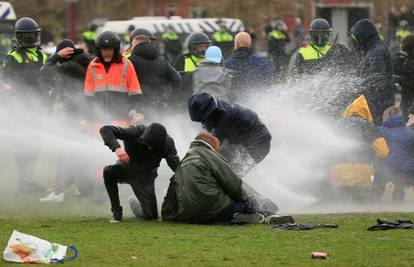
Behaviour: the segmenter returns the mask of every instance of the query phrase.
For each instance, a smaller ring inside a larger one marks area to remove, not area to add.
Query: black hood
[[[203,93],[199,94],[195,94],[188,99],[188,108],[190,117],[192,121],[204,123],[207,122],[212,114],[220,109],[219,104],[216,98],[212,96],[207,93]]]
[[[158,50],[157,49],[152,43],[146,42],[147,43],[142,43],[135,46],[132,52],[132,55],[136,55],[145,59],[150,60],[154,60],[158,58],[159,56]]]
[[[364,47],[368,46],[371,42],[379,40],[379,35],[377,29],[372,21],[368,19],[363,19],[355,23],[351,30],[351,33],[356,40],[360,46],[364,46]]]
[[[250,48],[242,47],[234,51],[233,56],[235,58],[246,58],[250,56],[253,52]]]

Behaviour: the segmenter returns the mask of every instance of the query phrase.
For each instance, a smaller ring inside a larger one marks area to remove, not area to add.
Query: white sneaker
[[[47,202],[56,203],[60,203],[64,202],[64,193],[56,194],[54,191],[47,196],[43,198],[40,199],[40,202]]]

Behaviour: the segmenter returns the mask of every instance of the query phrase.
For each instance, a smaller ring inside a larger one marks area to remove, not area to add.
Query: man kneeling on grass
[[[131,198],[130,204],[136,216],[149,220],[153,220],[158,218],[157,204],[154,186],[155,179],[158,175],[157,170],[162,159],[166,159],[168,165],[174,172],[180,163],[173,139],[167,133],[166,129],[161,124],[153,123],[147,127],[143,125],[133,126],[126,128],[111,126],[105,126],[100,129],[101,135],[106,145],[116,154],[119,159],[118,163],[114,165],[106,166],[103,173],[105,186],[109,195],[113,215],[111,222],[118,222],[122,220],[122,208],[120,205],[118,190],[118,183],[126,183],[130,184],[138,200]],[[122,149],[117,139],[124,140],[125,150]]]
[[[255,212],[242,185],[242,179],[234,172],[225,159],[218,151],[220,147],[220,141],[214,136],[207,132],[201,132],[191,144],[190,149],[177,169],[174,176],[171,178],[168,190],[162,206],[162,216],[163,220],[177,221],[189,223],[204,224],[221,223],[225,222],[242,223],[261,223],[265,221],[265,217],[261,214]]]

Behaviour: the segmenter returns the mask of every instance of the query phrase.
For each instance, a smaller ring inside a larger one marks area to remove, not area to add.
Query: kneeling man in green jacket
[[[240,223],[261,223],[265,221],[264,215],[257,213],[254,207],[249,203],[249,199],[244,189],[242,180],[232,169],[224,157],[218,151],[220,147],[220,141],[214,136],[207,132],[201,132],[191,144],[190,149],[184,158],[171,179],[167,193],[162,206],[162,217],[164,221],[178,221],[188,223],[202,224],[223,223],[227,222]]]

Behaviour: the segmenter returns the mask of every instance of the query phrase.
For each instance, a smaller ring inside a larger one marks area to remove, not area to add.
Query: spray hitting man
[[[269,131],[255,112],[242,105],[235,103],[230,103],[219,100],[207,93],[196,94],[189,98],[188,104],[189,113],[192,121],[201,122],[206,129],[217,137],[222,144],[220,151],[227,159],[238,174],[243,175],[247,173],[256,164],[262,161],[270,151],[272,137]]]
[[[173,139],[167,133],[166,129],[161,124],[153,123],[147,127],[143,125],[135,126],[131,126],[126,128],[111,126],[105,126],[100,129],[101,136],[107,146],[117,155],[119,162],[114,165],[106,166],[103,173],[105,186],[111,202],[111,209],[113,214],[111,222],[121,222],[123,214],[118,192],[118,183],[125,183],[130,184],[137,198],[130,198],[130,204],[136,216],[149,220],[153,220],[158,218],[157,203],[154,186],[155,179],[158,175],[157,171],[162,159],[166,159],[168,166],[175,172],[180,162]],[[121,148],[118,139],[123,140],[125,149]]]

